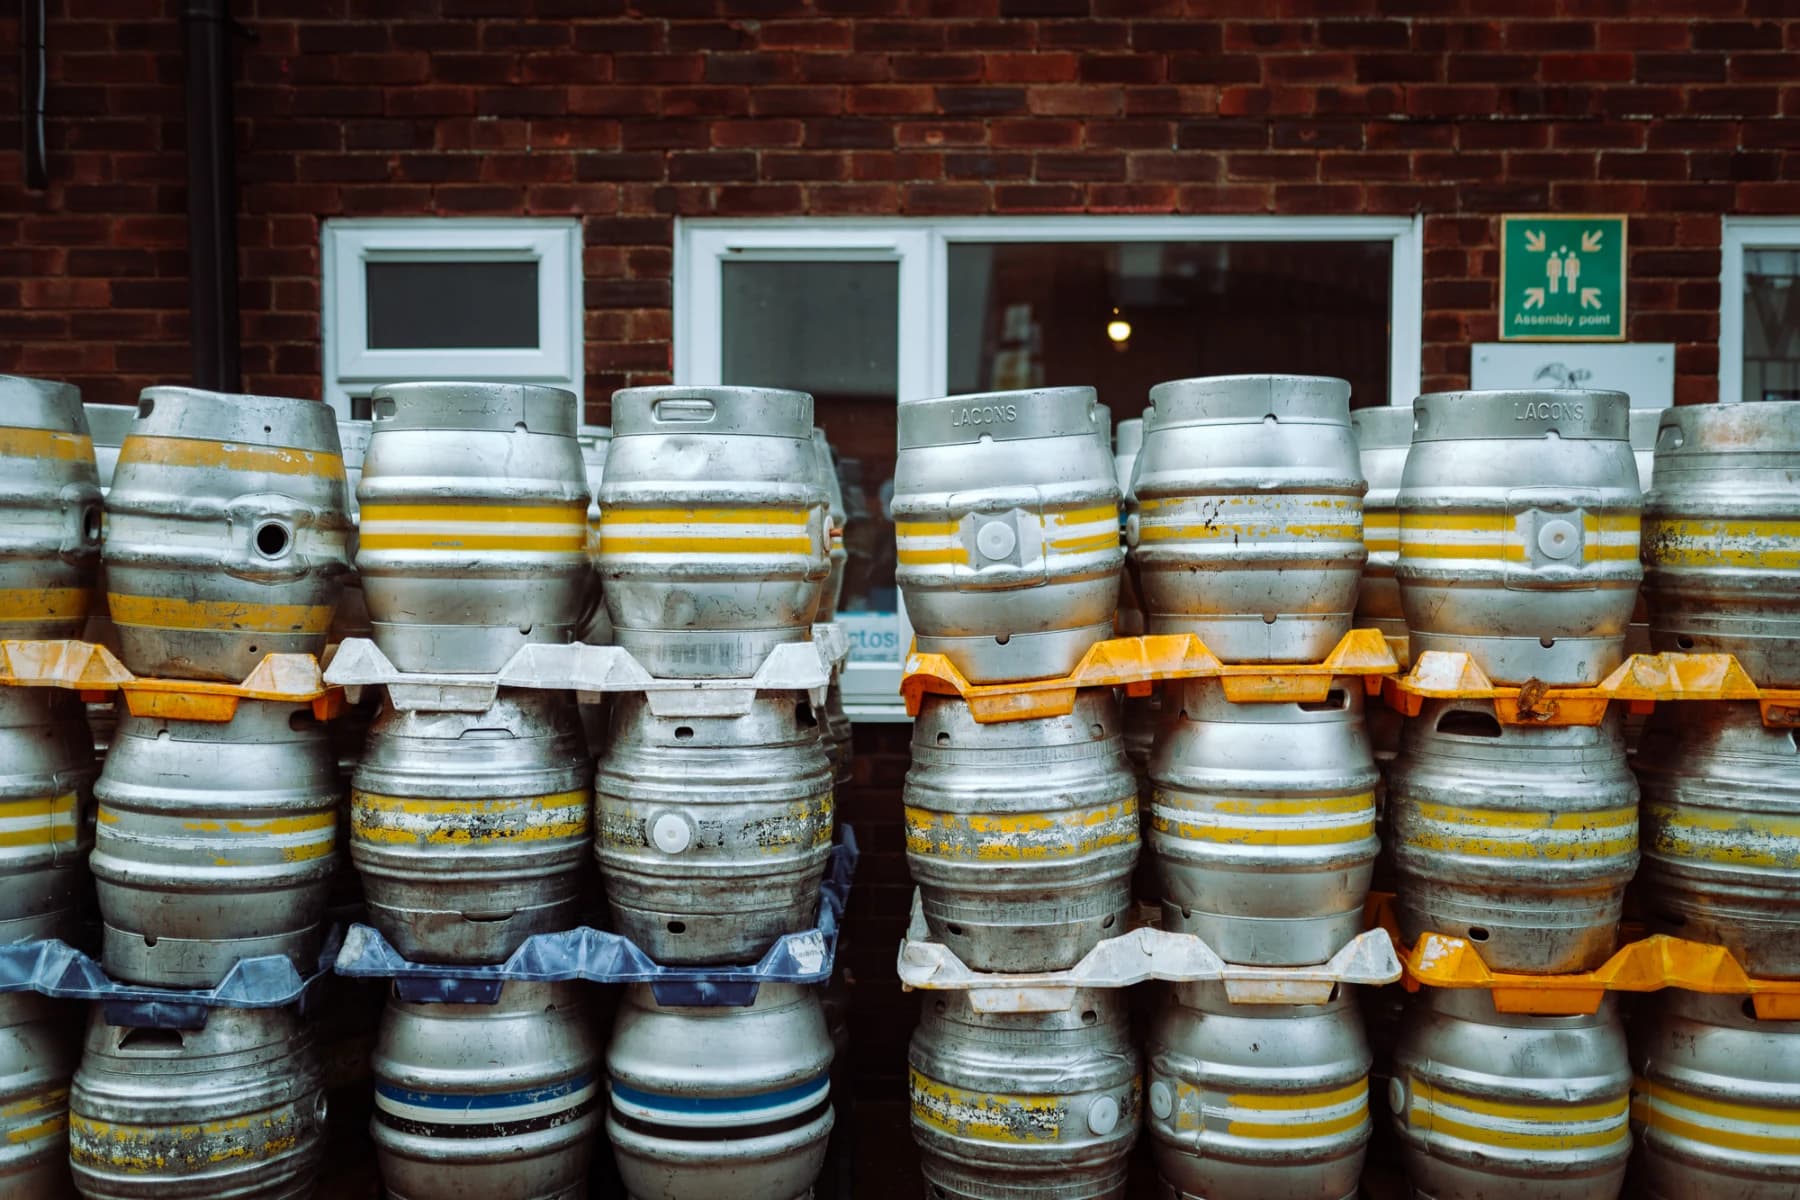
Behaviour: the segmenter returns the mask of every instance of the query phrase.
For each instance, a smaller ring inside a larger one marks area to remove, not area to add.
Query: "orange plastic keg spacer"
[[[342,689],[325,686],[320,659],[310,654],[271,654],[264,657],[245,680],[236,684],[188,680],[146,678],[135,675],[104,645],[74,640],[0,640],[0,686],[61,688],[78,692],[84,701],[99,702],[123,693],[129,713],[135,716],[220,723],[232,721],[242,700],[252,700],[309,704],[316,719],[325,720],[338,716],[345,706]]]

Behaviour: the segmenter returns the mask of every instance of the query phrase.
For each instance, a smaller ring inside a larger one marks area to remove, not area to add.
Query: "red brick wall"
[[[318,221],[334,215],[580,214],[585,220],[588,390],[598,406],[616,385],[661,379],[669,368],[671,228],[675,215],[818,215],[1121,212],[1427,213],[1423,375],[1427,388],[1465,383],[1469,342],[1495,335],[1496,213],[1509,210],[1621,210],[1633,213],[1630,337],[1678,342],[1678,399],[1714,399],[1720,213],[1800,213],[1800,23],[1785,0],[1236,0],[331,0],[238,0],[246,30],[238,70],[245,385],[309,395],[318,389]],[[52,186],[40,194],[21,189],[16,72],[0,74],[0,369],[72,378],[96,400],[129,400],[141,385],[187,377],[179,0],[50,0]],[[18,26],[0,21],[0,54],[15,54]]]

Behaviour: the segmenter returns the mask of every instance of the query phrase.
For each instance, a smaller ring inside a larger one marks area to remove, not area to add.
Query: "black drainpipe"
[[[189,0],[185,9],[190,303],[190,322],[194,385],[211,390],[233,392],[240,390],[238,295],[237,291],[236,186],[229,40],[233,31],[226,0]]]

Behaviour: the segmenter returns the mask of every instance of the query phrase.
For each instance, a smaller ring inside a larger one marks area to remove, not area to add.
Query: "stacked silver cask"
[[[940,653],[973,684],[1005,683],[1067,675],[1093,644],[1113,636],[1123,555],[1119,537],[1120,493],[1111,452],[1111,415],[1088,388],[1068,387],[947,397],[901,403],[894,500],[899,584],[920,652]],[[925,695],[916,719],[903,801],[907,854],[928,933],[974,970],[1003,975],[1066,969],[1128,926],[1139,839],[1136,781],[1125,752],[1118,702],[1109,689],[1081,689],[1069,714],[983,724],[957,696]],[[1071,1199],[1123,1196],[1141,1105],[1141,1082],[1124,991],[1080,991],[1071,1007],[1053,1013],[985,1011],[962,992],[928,992],[909,1055],[912,1124],[930,1197],[970,1199],[1030,1194]]]
[[[1362,504],[1365,486],[1350,425],[1348,383],[1304,376],[1228,376],[1171,381],[1152,388],[1132,485],[1128,535],[1148,634],[1194,634],[1224,663],[1320,663],[1351,630],[1364,559]],[[1375,853],[1376,772],[1365,723],[1361,680],[1334,679],[1322,703],[1236,703],[1218,679],[1166,684],[1149,760],[1151,877],[1166,929],[1198,936],[1228,963],[1275,968],[1324,963],[1360,933]],[[1244,1200],[1271,1195],[1354,1196],[1371,1134],[1367,1095],[1371,1057],[1358,1010],[1347,986],[1322,1005],[1237,1005],[1220,984],[1190,983],[1166,987],[1147,1041],[1148,1132],[1165,1195],[1183,1200]]]

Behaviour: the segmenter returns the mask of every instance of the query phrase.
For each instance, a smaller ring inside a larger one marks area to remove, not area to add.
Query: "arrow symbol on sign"
[[[1542,308],[1545,303],[1545,289],[1536,287],[1525,289],[1525,300],[1523,305],[1524,309]]]
[[[1600,288],[1582,288],[1580,294],[1580,304],[1583,309],[1591,308],[1598,310],[1602,308]]]
[[[1540,231],[1527,230],[1524,236],[1527,249],[1533,252],[1543,252],[1546,247],[1546,241],[1545,234]]]
[[[1602,245],[1603,231],[1599,230],[1593,230],[1583,234],[1580,245],[1583,252],[1590,253],[1599,251]]]

